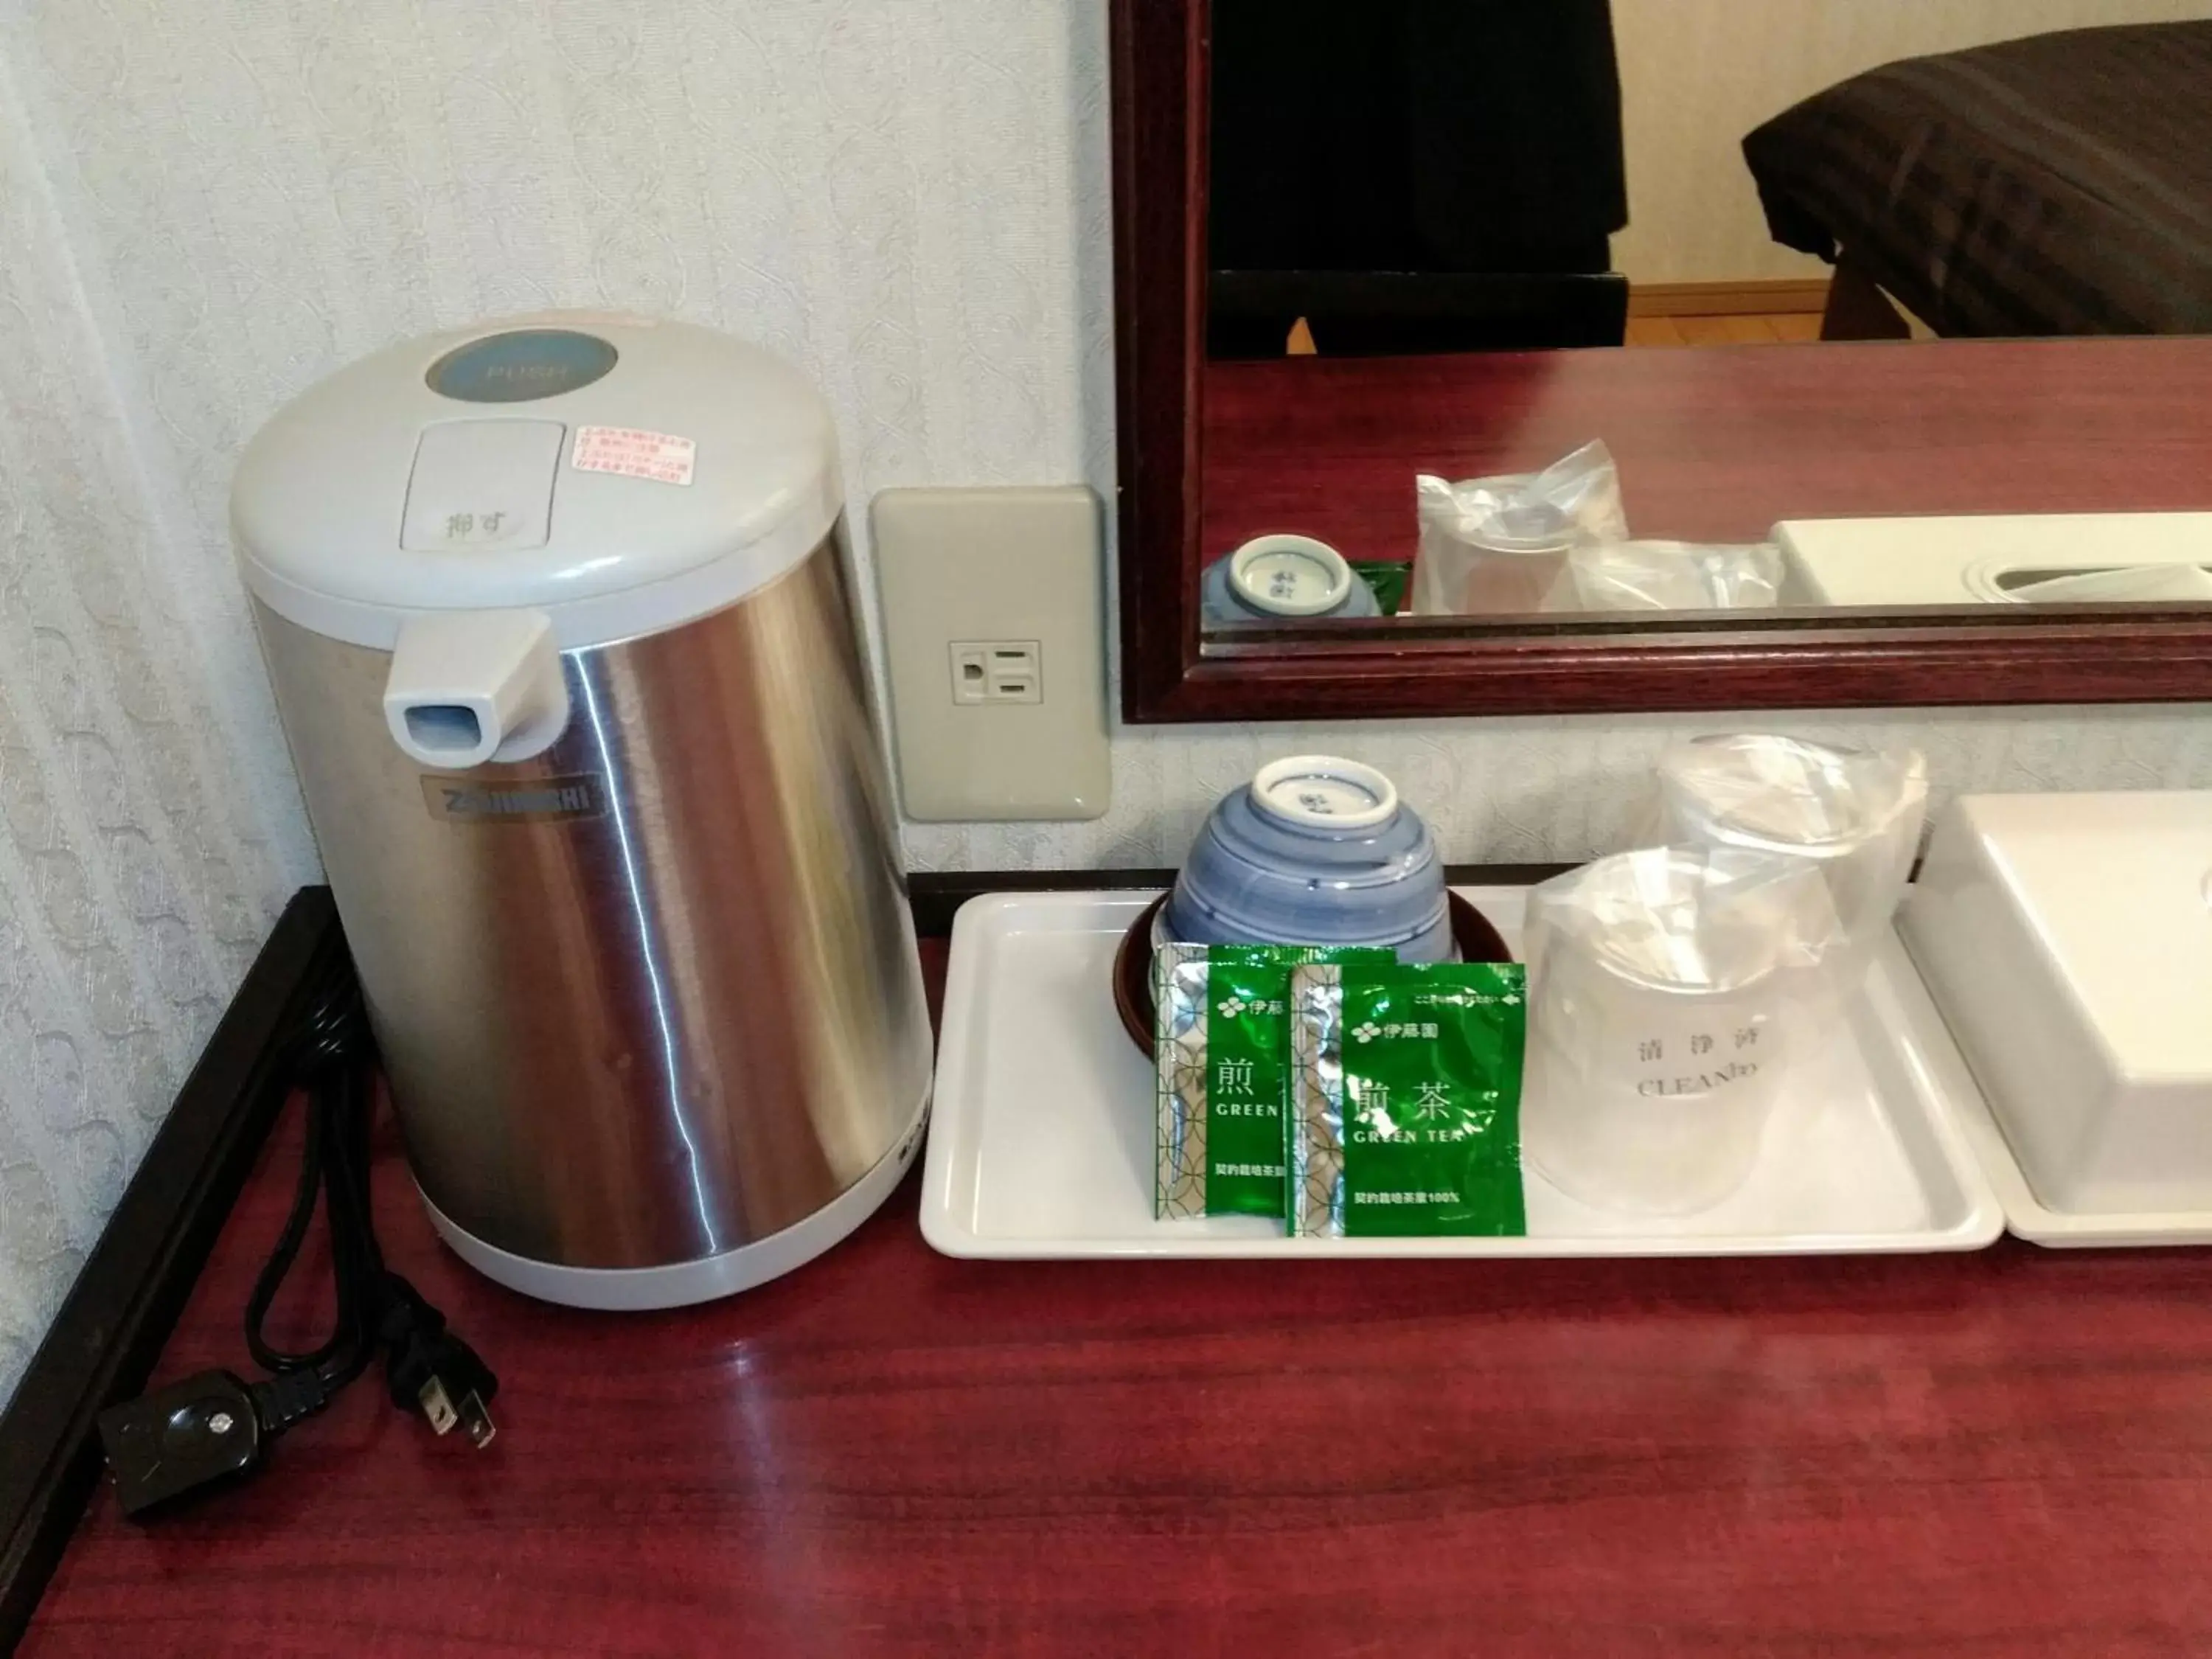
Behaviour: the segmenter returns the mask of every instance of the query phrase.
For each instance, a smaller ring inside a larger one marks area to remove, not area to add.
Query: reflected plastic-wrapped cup
[[[1413,580],[1413,610],[1415,614],[1493,616],[1576,609],[1577,594],[1570,563],[1572,549],[1587,542],[1619,540],[1628,535],[1616,467],[1603,443],[1587,444],[1539,473],[1502,475],[1455,483],[1430,474],[1415,479],[1419,540]]]
[[[1425,524],[1416,571],[1419,613],[1484,616],[1536,613],[1571,606],[1574,591],[1568,563],[1577,537],[1572,522],[1556,507],[1540,504],[1503,508],[1474,528],[1456,533]]]
[[[1818,872],[1802,863],[1695,849],[1654,848],[1606,858],[1532,892],[1527,939],[1530,991],[1528,1059],[1522,1117],[1523,1147],[1532,1165],[1562,1192],[1598,1208],[1641,1213],[1686,1213],[1711,1206],[1740,1188],[1753,1170],[1778,1089],[1794,1057],[1817,1036],[1802,983],[1806,967],[1835,934],[1836,921]]]
[[[1659,817],[1655,839],[1664,843],[1773,854],[1810,862],[1826,880],[1849,953],[1859,961],[1887,929],[1917,858],[1926,811],[1927,776],[1924,761],[1917,752],[1848,750],[1768,733],[1704,737],[1675,744],[1658,766]]]
[[[1711,545],[1648,540],[1593,542],[1575,548],[1570,556],[1570,567],[1581,610],[1588,611],[1698,611],[1772,608],[1778,604],[1783,578],[1781,553],[1775,544]]]

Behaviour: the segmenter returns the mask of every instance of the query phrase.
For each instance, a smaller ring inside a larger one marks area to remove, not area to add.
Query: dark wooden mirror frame
[[[1325,641],[1312,629],[1240,629],[1234,640],[1201,641],[1197,587],[1206,550],[1200,535],[1208,0],[1110,0],[1123,715],[1130,723],[1543,713],[2212,700],[2212,616],[2186,609],[2112,607],[2059,616],[2025,609],[1962,620],[1955,609],[1868,613],[1806,611],[1651,625],[1583,621],[1484,629],[1450,621],[1330,623]],[[2212,507],[2212,412],[2207,412],[2200,499],[2143,501],[2144,507]],[[1744,348],[1752,350],[1925,350],[1918,347]]]

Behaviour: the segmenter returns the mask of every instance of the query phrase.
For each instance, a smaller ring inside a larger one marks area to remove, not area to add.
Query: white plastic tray
[[[2033,1191],[1984,1097],[1975,1085],[1965,1058],[1954,1048],[1948,1058],[1963,1080],[1952,1095],[1958,1121],[2004,1212],[2008,1231],[2023,1239],[2047,1248],[2111,1248],[2212,1244],[2212,1209],[2160,1212],[2065,1211],[2047,1207]],[[1926,990],[1916,986],[1913,990],[1925,1001]]]
[[[1525,1176],[1529,1236],[1522,1238],[1287,1238],[1279,1223],[1243,1216],[1162,1223],[1152,1217],[1154,1098],[1150,1057],[1132,1042],[1115,1014],[1109,975],[1120,938],[1153,893],[989,895],[963,906],[954,925],[921,1217],[925,1238],[947,1255],[1012,1259],[1152,1256],[1469,1256],[1696,1255],[1976,1250],[1998,1237],[2005,1218],[1953,1116],[1960,1088],[1978,1105],[1971,1078],[1897,942],[1888,941],[1848,1026],[1778,1108],[1747,1186],[1714,1209],[1685,1218],[1614,1215],[1577,1204],[1530,1172]],[[1523,911],[1522,889],[1462,889],[1516,948]]]
[[[1924,965],[1930,1000],[1938,989],[1989,1086],[1958,1088],[1960,1122],[2017,1236],[2051,1248],[2212,1243],[2212,1183],[2173,1183],[2159,1210],[2115,1210],[2099,1206],[2134,1186],[2143,1164],[2092,1157],[2094,1124],[2069,1116],[2085,1101],[2102,1102],[2114,1137],[2168,1146],[2177,1176],[2191,1168],[2188,1119],[2211,1052],[2212,963],[2197,897],[2211,818],[2203,793],[2131,793],[1965,797],[1954,802],[1935,837],[1923,884],[1900,913],[1908,950]],[[2038,1194],[2024,1167],[2045,1164],[2070,1145],[2089,1162],[2063,1207]],[[2002,1122],[2027,1120],[2045,1130],[2044,1158],[2019,1158]]]

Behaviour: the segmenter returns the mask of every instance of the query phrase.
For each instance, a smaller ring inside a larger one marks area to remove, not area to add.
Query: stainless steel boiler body
[[[930,1084],[931,1041],[884,764],[873,731],[834,536],[768,586],[723,609],[659,633],[560,654],[570,713],[563,735],[533,758],[449,774],[423,769],[394,745],[380,703],[392,655],[311,632],[257,603],[258,621],[303,789],[370,1008],[415,1175],[448,1240],[514,1259],[477,1263],[535,1292],[605,1306],[649,1305],[742,1287],[813,1254],[805,1229],[865,1184],[893,1182],[912,1154]],[[650,1283],[623,1272],[689,1266],[693,1289]]]

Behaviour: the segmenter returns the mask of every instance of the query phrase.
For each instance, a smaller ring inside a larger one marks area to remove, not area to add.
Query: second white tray
[[[1959,1084],[1952,1094],[1959,1125],[2003,1209],[2008,1231],[2021,1238],[2051,1249],[2212,1245],[2212,1207],[2178,1211],[2070,1211],[2045,1206],[2026,1175],[1984,1094],[1978,1091],[1964,1056],[1954,1049],[1948,1060],[1958,1067]],[[1923,1001],[1928,996],[1923,987],[1911,988]]]
[[[1152,1218],[1153,1093],[1151,1059],[1130,1041],[1115,1011],[1109,975],[1118,942],[1151,892],[990,895],[963,906],[954,925],[921,1216],[925,1238],[941,1253],[966,1257],[1698,1255],[1972,1250],[1993,1243],[2005,1216],[1958,1127],[1954,1095],[1973,1083],[1898,942],[1889,939],[1848,1023],[1826,1055],[1802,1069],[1770,1126],[1747,1186],[1717,1207],[1684,1218],[1626,1216],[1590,1209],[1526,1173],[1527,1237],[1294,1239],[1268,1220],[1238,1216],[1165,1223]],[[1462,889],[1517,951],[1525,897],[1520,889]]]

